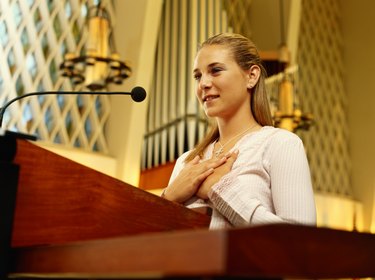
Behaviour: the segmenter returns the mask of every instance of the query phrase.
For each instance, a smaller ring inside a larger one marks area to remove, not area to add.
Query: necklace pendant
[[[215,153],[215,156],[218,157],[222,154],[223,150],[223,147],[219,148]]]

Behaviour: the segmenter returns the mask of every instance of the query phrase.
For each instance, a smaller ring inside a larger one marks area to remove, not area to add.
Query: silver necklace
[[[257,123],[254,124],[254,125],[250,127],[238,134],[233,137],[226,142],[227,143],[221,144],[219,138],[215,141],[220,145],[220,148],[216,151],[215,152],[215,156],[218,157],[222,154],[225,146],[238,137],[243,135],[247,132],[249,131],[257,125]]]

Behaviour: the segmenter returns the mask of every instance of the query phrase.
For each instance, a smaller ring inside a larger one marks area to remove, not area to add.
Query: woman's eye
[[[213,73],[217,73],[221,71],[222,69],[217,67],[213,67],[215,68],[212,68],[211,72]]]
[[[199,74],[195,74],[194,77],[195,80],[199,80],[201,77],[201,75]]]

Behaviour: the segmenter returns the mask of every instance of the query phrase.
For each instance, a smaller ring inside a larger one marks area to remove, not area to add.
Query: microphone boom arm
[[[140,102],[144,100],[146,96],[146,93],[144,89],[140,87],[136,87],[130,92],[97,92],[85,91],[81,92],[71,91],[54,91],[36,92],[28,93],[17,97],[13,99],[12,99],[3,105],[4,106],[0,108],[0,128],[2,127],[2,123],[4,114],[6,109],[14,102],[27,97],[33,96],[48,95],[53,95],[51,94],[58,95],[112,95],[131,95],[132,99],[137,102]]]

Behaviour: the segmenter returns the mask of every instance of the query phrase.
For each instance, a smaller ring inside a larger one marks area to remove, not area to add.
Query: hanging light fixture
[[[302,113],[301,109],[295,108],[294,99],[294,95],[293,84],[288,76],[287,69],[290,64],[290,52],[285,41],[284,23],[283,0],[279,0],[280,16],[280,23],[281,43],[278,50],[279,54],[279,65],[280,65],[283,77],[281,82],[279,86],[278,105],[278,110],[276,111],[274,116],[275,126],[286,129],[293,132],[299,129],[303,129],[308,130],[313,122],[313,115],[309,113]]]
[[[103,8],[100,3],[90,8],[88,12],[87,20],[88,26],[88,39],[86,43],[85,50],[79,55],[72,53],[67,53],[60,67],[63,76],[70,78],[74,85],[85,83],[84,84],[90,91],[96,91],[104,89],[109,83],[122,84],[123,80],[131,75],[131,68],[124,62],[119,59],[119,54],[116,52],[110,19],[108,12]]]

